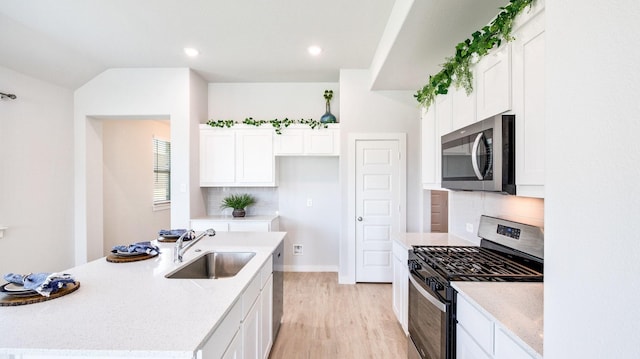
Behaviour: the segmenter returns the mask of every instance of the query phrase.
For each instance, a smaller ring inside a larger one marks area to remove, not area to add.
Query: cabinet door
[[[502,113],[511,109],[511,47],[508,43],[492,51],[478,62],[475,73],[477,86],[477,117],[479,121],[495,115]]]
[[[260,310],[261,308],[259,299],[253,303],[253,304],[242,324],[242,353],[244,359],[262,359],[260,347]]]
[[[229,223],[229,231],[256,232],[269,232],[269,223],[265,221],[233,221]]]
[[[229,231],[228,224],[227,222],[216,221],[204,220],[191,220],[190,225],[191,225],[191,229],[197,232],[201,232],[206,230],[210,228],[214,229],[217,232],[225,232]]]
[[[243,186],[275,186],[275,159],[273,153],[273,129],[265,129],[263,130],[240,130],[236,131],[236,184]]]
[[[535,197],[544,197],[545,155],[544,137],[545,133],[545,96],[544,92],[545,64],[545,45],[544,10],[525,23],[513,34],[516,40],[512,43],[513,51],[513,111],[516,115],[516,182],[519,195]]]
[[[491,357],[480,348],[480,347],[474,340],[466,331],[461,325],[457,325],[456,336],[456,359],[491,359]]]
[[[304,155],[304,141],[305,129],[287,129],[282,131],[282,134],[278,135],[274,135],[274,151],[275,155]]]
[[[495,352],[494,359],[533,359],[533,356],[531,355],[519,345],[509,336],[500,328],[496,331],[495,342]]]
[[[449,94],[445,95],[438,95],[435,100],[435,105],[436,119],[438,138],[441,136],[450,132],[453,130],[452,113],[453,115],[452,100],[452,96]]]
[[[222,357],[222,359],[242,359],[242,348],[241,343],[242,345],[240,331],[238,331],[233,339],[231,343]]]
[[[314,129],[305,131],[305,155],[339,155],[339,138],[337,130],[329,129]]]
[[[234,130],[224,130],[208,129],[200,131],[200,186],[207,186],[232,184],[236,181],[235,172],[235,159],[236,155],[235,138]]]
[[[423,110],[421,123],[422,167],[422,179],[423,187],[428,189],[439,188],[439,184],[440,180],[437,168],[439,167],[440,159],[440,148],[439,150],[440,137],[437,131],[435,107],[431,106],[428,110]]]
[[[273,314],[273,276],[271,275],[262,289],[260,300],[261,309],[260,312],[261,317],[260,320],[260,342],[262,358],[267,359],[269,355],[272,345],[272,332],[273,326],[272,322]]]
[[[493,353],[494,331],[494,323],[462,296],[458,295],[457,298],[457,317],[458,325],[464,329],[485,352],[490,353]]]
[[[452,131],[456,130],[476,122],[476,93],[475,91],[468,95],[463,88],[457,89],[453,88],[449,91],[452,98]],[[474,81],[475,83],[475,76]]]

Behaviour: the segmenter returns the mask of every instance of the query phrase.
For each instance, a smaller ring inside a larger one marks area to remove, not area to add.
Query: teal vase
[[[330,103],[328,99],[326,102],[326,110],[325,114],[321,116],[320,121],[322,123],[335,123],[337,122],[336,118],[330,111]]]

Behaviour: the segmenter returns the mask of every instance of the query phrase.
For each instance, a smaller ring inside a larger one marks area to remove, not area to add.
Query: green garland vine
[[[464,88],[468,95],[473,91],[473,75],[470,67],[493,48],[501,46],[502,41],[510,41],[514,39],[511,34],[514,19],[527,7],[532,5],[535,0],[510,0],[509,4],[500,8],[502,10],[491,23],[480,30],[473,33],[471,38],[457,44],[454,57],[445,58],[446,62],[442,65],[442,70],[434,75],[430,75],[428,83],[414,95],[418,102],[427,109],[434,101],[436,96],[440,94],[447,94],[452,83],[456,88]]]
[[[282,129],[288,127],[293,124],[302,124],[310,126],[311,129],[320,128],[328,128],[328,125],[312,119],[291,120],[287,118],[281,120],[277,119],[269,120],[255,120],[251,117],[249,117],[244,119],[241,123],[247,125],[259,127],[263,125],[270,124],[278,135],[282,134]],[[232,120],[209,120],[206,125],[218,128],[230,128],[240,122]]]

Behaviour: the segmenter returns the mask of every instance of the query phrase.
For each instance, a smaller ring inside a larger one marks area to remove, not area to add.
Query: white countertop
[[[453,286],[459,293],[472,302],[476,303],[488,316],[493,318],[517,340],[535,356],[541,358],[543,351],[543,283],[525,283],[467,282],[452,282]],[[449,233],[401,233],[395,235],[393,239],[408,250],[414,245],[471,246],[477,246],[477,243],[473,243]]]
[[[193,358],[197,350],[217,326],[228,310],[284,237],[286,233],[280,232],[249,233],[245,232],[222,232],[211,238],[205,237],[184,255],[184,263],[199,255],[195,250],[246,251],[256,251],[255,257],[234,277],[221,279],[168,279],[163,276],[181,265],[173,263],[172,257],[173,243],[158,243],[162,253],[152,259],[127,263],[109,263],[104,258],[64,271],[73,275],[82,284],[77,291],[65,296],[44,302],[14,307],[0,307],[0,354],[45,354],[67,356],[89,356]]]
[[[482,310],[487,316],[491,317],[510,333],[512,338],[520,340],[523,347],[536,357],[542,358],[543,348],[543,319],[544,315],[543,304],[544,283],[516,283],[510,282],[506,283],[484,282],[453,282],[452,286],[463,296]]]
[[[192,218],[192,220],[198,220],[221,221],[226,221],[224,222],[231,221],[271,221],[279,217],[278,215],[253,215],[242,217],[234,217],[231,215],[210,215],[212,216],[207,216]]]

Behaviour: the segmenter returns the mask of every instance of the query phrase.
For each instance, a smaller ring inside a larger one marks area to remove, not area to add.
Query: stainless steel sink
[[[184,265],[169,273],[164,277],[174,279],[214,279],[230,277],[234,276],[255,256],[256,252],[221,252],[211,251],[203,254]]]

